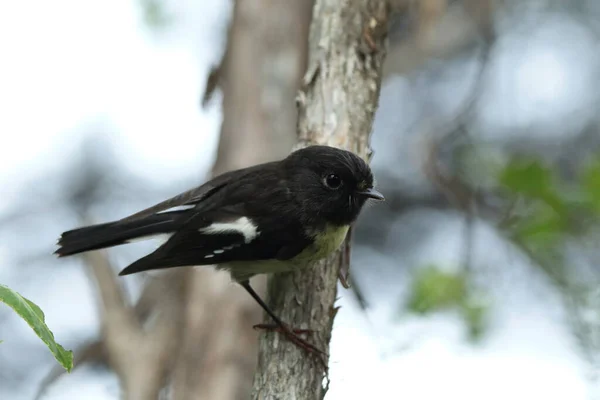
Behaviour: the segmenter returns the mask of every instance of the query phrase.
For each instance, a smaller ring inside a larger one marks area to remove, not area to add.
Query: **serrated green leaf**
[[[60,364],[70,373],[73,366],[73,353],[64,349],[60,344],[56,343],[53,334],[46,324],[44,313],[37,305],[6,286],[0,284],[0,301],[5,303],[27,322],[37,335],[46,345]]]

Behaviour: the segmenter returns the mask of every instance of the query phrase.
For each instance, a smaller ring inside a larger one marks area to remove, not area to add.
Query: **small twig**
[[[204,94],[202,100],[202,106],[206,107],[210,101],[216,89],[220,87],[222,78],[223,62],[224,58],[219,65],[212,68],[207,78],[206,83]]]

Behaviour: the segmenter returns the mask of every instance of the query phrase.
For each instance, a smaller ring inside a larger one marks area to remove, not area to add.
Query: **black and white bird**
[[[121,220],[84,227],[64,232],[58,241],[59,249],[54,253],[61,257],[124,244],[134,241],[160,236],[167,240],[156,250],[121,270],[120,276],[150,270],[189,266],[214,265],[219,269],[227,269],[235,281],[242,285],[282,329],[285,324],[279,320],[249,285],[249,279],[256,274],[285,272],[309,267],[340,247],[350,226],[356,219],[368,199],[383,200],[383,196],[373,188],[374,179],[368,164],[351,152],[327,146],[312,146],[295,151],[281,161],[266,163],[222,174],[200,186]]]

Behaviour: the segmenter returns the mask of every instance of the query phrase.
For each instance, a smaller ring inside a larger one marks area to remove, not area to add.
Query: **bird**
[[[151,270],[210,265],[229,272],[233,280],[242,286],[275,322],[275,326],[298,345],[310,351],[322,352],[295,334],[268,306],[250,285],[249,279],[258,274],[271,274],[300,270],[310,267],[339,248],[345,239],[350,226],[354,223],[368,200],[384,200],[384,196],[374,188],[374,176],[368,164],[360,157],[349,151],[329,146],[313,145],[295,151],[282,159],[224,173],[195,188],[119,220],[77,228],[64,232],[58,240],[56,254],[59,258],[158,237],[164,241],[156,250],[130,264],[118,274],[122,276]]]

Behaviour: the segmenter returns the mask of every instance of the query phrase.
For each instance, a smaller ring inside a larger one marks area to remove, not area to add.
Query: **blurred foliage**
[[[469,331],[469,339],[476,340],[481,338],[485,331],[486,325],[486,314],[487,308],[477,300],[478,296],[473,291],[469,281],[469,275],[466,271],[452,272],[444,271],[434,266],[430,266],[423,268],[419,268],[412,282],[407,308],[411,312],[423,315],[435,312],[453,310],[458,311],[463,318]]]
[[[527,210],[516,218],[512,218],[513,222],[506,227],[510,237],[523,246],[540,262],[540,257],[544,258],[542,252],[552,253],[553,257],[560,257],[560,248],[570,239],[574,239],[590,232],[597,222],[600,215],[600,157],[596,157],[592,162],[581,164],[578,176],[566,178],[561,175],[558,168],[548,165],[537,159],[515,159],[508,163],[499,175],[499,182],[512,196],[516,195],[525,201]]]
[[[430,312],[448,308],[455,306],[463,302],[467,295],[467,285],[465,273],[452,273],[446,272],[432,266],[430,266],[418,271],[413,282],[412,293],[408,305],[409,309],[417,313],[425,314]]]
[[[158,30],[166,28],[171,25],[174,21],[174,17],[167,11],[163,0],[141,0],[141,6],[145,23],[151,28]]]
[[[472,187],[476,187],[480,190],[492,190],[498,187],[498,181],[497,177],[500,170],[506,165],[507,159],[506,153],[495,144],[470,143],[460,144],[453,150],[454,164],[456,169],[454,173],[459,176]]]
[[[46,345],[50,350],[58,362],[69,372],[73,367],[73,356],[72,351],[68,351],[55,341],[53,334],[46,324],[44,313],[37,305],[6,286],[0,284],[0,301],[5,303],[27,322],[37,335]]]
[[[600,280],[595,265],[597,256],[594,251],[586,252],[586,243],[593,243],[592,247],[597,250],[598,234],[598,224],[600,213],[600,155],[596,154],[587,159],[575,160],[575,173],[565,174],[558,163],[549,164],[535,158],[523,159],[515,159],[508,163],[499,175],[499,182],[509,194],[524,201],[527,209],[515,218],[511,218],[514,222],[505,227],[509,237],[535,261],[559,289],[568,310],[567,317],[571,323],[574,334],[582,348],[583,354],[595,364],[600,351],[597,320],[599,315],[600,307],[596,294]],[[578,263],[573,258],[573,251],[577,253]]]
[[[594,160],[586,166],[581,176],[581,184],[582,190],[589,205],[597,215],[600,215],[600,155],[598,159]]]
[[[543,165],[541,161],[533,159],[520,159],[509,162],[500,173],[499,182],[503,187],[509,190],[511,196],[516,195],[525,199],[527,210],[517,218],[511,218],[513,222],[505,226],[511,238],[519,243],[529,251],[542,256],[542,253],[553,253],[563,239],[562,235],[568,229],[569,209],[559,189],[559,178],[552,172],[548,166]],[[552,258],[558,255],[552,254]]]

